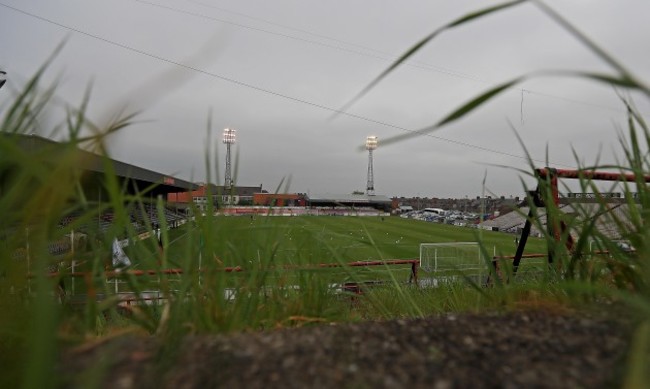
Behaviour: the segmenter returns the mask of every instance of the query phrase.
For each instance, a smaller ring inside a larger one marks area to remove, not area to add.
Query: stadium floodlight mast
[[[378,136],[368,136],[366,140],[366,148],[369,152],[368,167],[367,180],[367,184],[366,195],[374,195],[374,182],[373,159],[373,151],[377,148],[378,144]]]
[[[226,154],[225,181],[224,185],[225,189],[230,189],[233,183],[232,179],[231,166],[231,145],[235,143],[236,139],[236,129],[226,128],[223,133],[223,143],[226,144]]]
[[[0,89],[5,84],[6,80],[6,72],[0,70]]]

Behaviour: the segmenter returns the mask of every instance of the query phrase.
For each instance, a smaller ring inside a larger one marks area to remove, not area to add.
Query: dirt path
[[[539,311],[524,311],[504,314],[454,315],[416,320],[399,320],[318,326],[222,336],[188,336],[175,345],[163,348],[155,337],[124,336],[93,346],[86,346],[66,351],[62,357],[60,369],[64,380],[59,387],[87,387],[94,381],[104,388],[318,388],[475,388],[482,387],[519,388],[594,388],[619,386],[628,345],[629,330],[620,321],[583,314],[557,314]]]

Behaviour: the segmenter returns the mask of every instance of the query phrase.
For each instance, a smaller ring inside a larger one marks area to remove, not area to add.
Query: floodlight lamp
[[[236,139],[236,130],[234,129],[226,128],[225,130],[224,128],[223,139],[223,143],[228,144],[234,144]]]
[[[377,148],[378,144],[378,137],[376,136],[368,136],[366,140],[366,149],[369,150],[374,150]]]

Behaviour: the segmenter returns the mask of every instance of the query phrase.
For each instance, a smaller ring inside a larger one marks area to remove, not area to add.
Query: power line
[[[401,56],[384,51],[329,36],[290,26],[253,16],[244,13],[231,10],[194,0],[184,0],[207,8],[211,8],[223,12],[229,13],[253,20],[265,23],[274,26],[301,33],[315,37],[354,47],[386,56],[387,57],[380,57],[374,56],[374,58],[385,60],[394,61]],[[422,69],[433,70],[437,72],[442,73],[456,77],[482,82],[486,82],[477,76],[470,74],[453,70],[447,68],[417,60],[410,60],[403,63],[406,65],[416,67]],[[363,52],[348,50],[353,53],[361,55],[368,55]],[[138,1],[145,3],[143,0],[133,0]],[[422,65],[417,67],[415,64]],[[312,42],[317,44],[320,42]]]
[[[194,67],[120,43],[71,27],[41,16],[1,3],[0,5],[19,13],[57,26],[126,50],[154,59],[211,77],[217,79],[260,92],[330,112],[375,124],[395,129],[406,132],[412,133],[461,146],[514,158],[529,161],[528,157],[473,144],[472,143],[446,138],[382,121],[344,111],[321,104],[277,92],[235,79]],[[537,159],[529,159],[533,161],[546,164],[551,162]],[[551,165],[565,167],[572,167],[572,166],[555,163]]]
[[[157,4],[144,0],[132,0],[140,3],[162,8],[171,11],[220,22],[255,31],[304,42],[385,61],[393,61],[401,57],[390,53],[325,35],[311,32],[310,31],[289,26],[253,16],[194,0],[186,0],[186,1],[223,12],[229,13],[271,25],[302,33],[316,37],[374,52],[383,56],[371,55],[367,53],[331,45],[316,41],[306,39],[249,26],[229,21],[194,13],[180,9]],[[490,82],[478,76],[415,60],[410,60],[402,63],[404,65],[416,68],[435,72],[486,84],[490,84]],[[527,93],[551,99],[556,99],[575,104],[583,105],[618,112],[625,112],[624,108],[617,108],[551,94],[517,87],[516,92]]]
[[[214,9],[223,12],[232,14],[256,21],[262,22],[274,26],[309,35],[315,37],[328,40],[363,49],[373,51],[378,53],[392,56],[392,54],[347,41],[302,29],[286,25],[250,15],[240,12],[220,7],[194,0],[185,0],[185,1],[203,6],[204,7]]]
[[[384,55],[372,54],[313,40],[303,38],[268,30],[250,26],[228,20],[213,17],[184,10],[177,8],[162,5],[143,0],[132,0],[132,1],[164,9],[170,11],[234,26],[240,28],[267,34],[315,45],[367,57],[384,61],[394,61],[400,57],[369,48],[322,36],[326,39],[355,46]],[[405,65],[421,69],[440,73],[459,78],[463,78],[480,82],[486,82],[474,76],[444,68],[417,61],[408,61]],[[311,35],[318,36],[318,34],[312,34]]]

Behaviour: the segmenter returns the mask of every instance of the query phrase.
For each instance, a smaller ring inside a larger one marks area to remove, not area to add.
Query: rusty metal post
[[[560,230],[556,216],[549,212],[549,207],[546,207],[547,225],[547,232],[550,237],[551,235],[557,244],[560,240]],[[548,182],[550,186],[553,203],[557,209],[559,205],[559,192],[557,186],[557,173],[556,169],[546,168]],[[549,265],[554,262],[555,252],[555,246],[548,245],[548,261]]]
[[[544,206],[543,202],[540,196],[539,187],[534,191],[529,191],[529,210],[519,243],[513,261],[513,277],[517,271],[530,233],[532,226],[531,220],[534,215],[533,208],[536,207],[540,207]]]
[[[411,267],[411,278],[415,284],[415,285],[419,287],[418,278],[418,266],[419,266],[418,262],[412,262]]]
[[[558,210],[560,202],[559,198],[558,178],[578,178],[582,175],[587,177],[601,179],[613,179],[616,177],[627,179],[631,178],[613,173],[609,174],[594,172],[581,172],[577,170],[560,170],[546,167],[548,168],[538,170],[538,175],[542,178],[550,179],[549,181],[553,203]],[[570,251],[573,251],[574,242],[567,225],[563,220],[558,220],[558,215],[551,215],[547,206],[547,229],[549,236],[553,236],[556,244],[560,244],[562,234],[567,233],[566,249]],[[549,247],[548,252],[548,262],[550,266],[554,261],[554,256],[557,245],[554,247]]]

